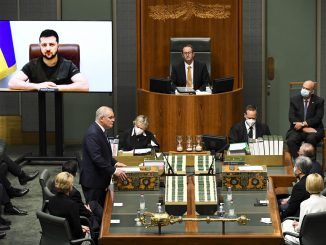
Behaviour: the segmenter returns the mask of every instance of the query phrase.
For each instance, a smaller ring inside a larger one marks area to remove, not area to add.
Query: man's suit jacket
[[[52,215],[61,217],[66,218],[69,224],[72,235],[74,239],[77,239],[85,237],[84,236],[81,226],[80,219],[78,204],[73,201],[66,195],[62,193],[57,193],[56,195],[49,200],[48,209],[50,214]]]
[[[245,121],[243,121],[241,122],[236,124],[230,129],[229,142],[232,143],[247,142],[248,140],[247,127],[246,129]],[[264,135],[269,135],[271,134],[268,126],[262,123],[256,121],[255,125],[256,129],[256,138],[261,137]]]
[[[301,202],[309,198],[311,196],[310,195],[306,190],[306,177],[308,176],[304,175],[293,187],[292,192],[289,200],[288,203],[289,204],[287,208],[282,214],[282,219],[283,219],[290,216],[299,216],[300,212],[300,206]]]
[[[80,169],[80,184],[85,187],[93,189],[104,189],[108,187],[111,181],[111,177],[115,171],[115,165],[117,161],[112,157],[112,152],[111,147],[106,136],[102,130],[95,121],[88,129],[84,138],[83,145],[83,158],[81,162]]]
[[[324,134],[324,127],[322,121],[324,114],[324,99],[316,95],[312,94],[310,100],[309,105],[307,109],[306,122],[307,122],[309,127],[316,129],[318,134]],[[294,96],[293,96],[290,101],[289,116],[290,127],[289,131],[291,131],[294,127],[294,122],[303,122],[304,120],[304,106],[303,97],[299,94]]]
[[[146,130],[145,132],[146,136],[142,134],[137,136],[134,134],[133,136],[131,135],[134,129],[134,127],[130,129],[129,129],[122,134],[120,138],[119,147],[120,149],[128,151],[135,149],[138,149],[151,147],[151,141],[153,141],[158,147],[159,149],[159,145],[152,132]]]
[[[194,69],[193,74],[193,84],[194,90],[205,90],[207,85],[210,80],[210,79],[206,64],[198,61],[194,60],[193,69]],[[177,65],[172,67],[171,79],[173,83],[177,86],[181,87],[185,87],[186,85],[186,78],[185,65],[184,60]]]

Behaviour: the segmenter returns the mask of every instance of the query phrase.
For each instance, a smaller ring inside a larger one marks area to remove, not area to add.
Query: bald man
[[[298,151],[303,141],[311,144],[315,147],[322,140],[324,136],[324,127],[322,121],[324,114],[324,99],[314,94],[314,89],[315,83],[310,80],[304,82],[300,94],[293,96],[290,101],[289,116],[290,128],[287,133],[287,142],[288,148],[292,157],[295,158],[298,156]]]
[[[112,152],[110,144],[107,139],[106,130],[113,127],[115,120],[115,116],[113,111],[110,107],[102,106],[96,112],[95,121],[91,124],[86,133],[83,142],[83,158],[80,165],[80,182],[87,203],[96,200],[103,208],[104,206],[105,196],[113,174],[121,180],[126,180],[126,174],[122,170],[116,167],[122,167],[127,165],[119,162],[112,157]]]

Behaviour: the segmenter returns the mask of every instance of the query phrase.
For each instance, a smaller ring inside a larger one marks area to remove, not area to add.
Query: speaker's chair
[[[174,38],[170,38],[170,74],[172,70],[172,66],[177,64],[183,60],[182,55],[182,49],[184,45],[190,44],[192,45],[195,53],[195,59],[206,64],[209,74],[211,74],[211,42],[210,38],[204,37],[172,37]]]
[[[80,70],[80,48],[78,44],[59,44],[58,50],[58,54],[68,60],[71,60]],[[29,51],[29,59],[37,58],[41,56],[42,56],[41,50],[39,46],[39,44],[30,44]]]

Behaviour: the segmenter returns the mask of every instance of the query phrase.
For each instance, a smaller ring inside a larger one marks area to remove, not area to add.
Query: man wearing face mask
[[[256,121],[257,117],[257,110],[255,106],[251,105],[247,105],[245,111],[244,116],[244,120],[232,126],[230,130],[229,141],[231,143],[248,142],[249,137],[250,138],[255,139],[264,135],[269,135],[271,134],[268,126],[262,123]]]
[[[290,154],[294,158],[298,157],[298,151],[302,142],[304,141],[311,144],[315,147],[322,140],[324,136],[324,127],[322,121],[324,113],[324,99],[314,94],[314,82],[310,80],[304,82],[300,94],[293,96],[290,101],[289,115],[290,127],[287,133],[287,143]]]
[[[134,127],[124,132],[120,138],[119,147],[119,148],[123,150],[128,151],[136,149],[147,148],[152,147],[159,148],[159,145],[154,135],[149,131],[145,129],[147,129],[149,124],[148,119],[145,115],[140,115],[135,118],[135,119],[133,123]]]

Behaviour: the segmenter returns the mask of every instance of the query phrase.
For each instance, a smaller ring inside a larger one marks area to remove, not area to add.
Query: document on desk
[[[265,169],[261,166],[239,166],[239,170],[242,171],[262,171]]]
[[[123,170],[124,172],[129,173],[140,172],[140,168],[138,167],[118,167],[117,169]]]
[[[143,148],[141,149],[135,149],[134,152],[135,155],[140,154],[138,155],[149,153],[151,152],[151,148]]]

